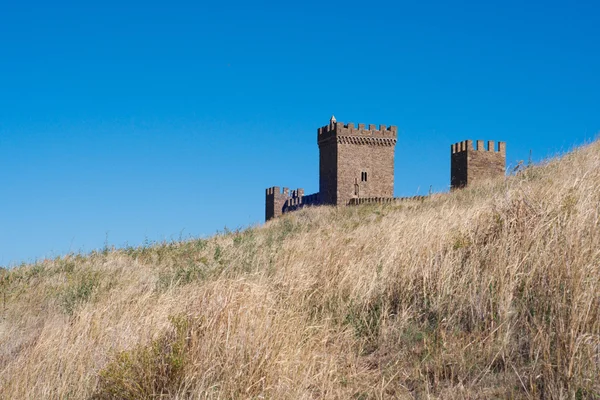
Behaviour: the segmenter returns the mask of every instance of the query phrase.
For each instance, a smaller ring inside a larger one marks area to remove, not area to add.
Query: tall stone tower
[[[496,150],[494,141],[487,141],[487,148],[484,148],[484,141],[478,139],[476,148],[475,149],[472,140],[468,140],[451,145],[451,185],[452,189],[461,188],[476,182],[499,177],[504,176],[505,172],[506,158],[506,142],[498,142],[498,147]]]
[[[367,130],[364,124],[359,124],[356,128],[353,123],[345,124],[337,121],[332,117],[329,124],[318,129],[317,139],[320,153],[320,164],[319,171],[320,175],[319,190],[321,204],[342,205],[347,205],[352,198],[376,197],[389,198],[393,197],[394,183],[394,153],[397,140],[397,126],[387,127],[381,124],[378,130],[375,125],[369,125]]]

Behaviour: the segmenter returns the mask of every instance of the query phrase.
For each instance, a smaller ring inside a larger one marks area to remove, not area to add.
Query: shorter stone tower
[[[468,140],[451,145],[451,185],[452,189],[460,188],[477,182],[500,177],[505,175],[506,155],[506,142],[498,142],[498,148],[496,149],[494,141],[487,141],[487,148],[484,148],[484,141],[478,140],[474,149],[473,140]]]
[[[283,188],[283,194],[281,191],[280,187],[276,187],[266,188],[266,199],[265,220],[269,220],[273,218],[278,217],[282,215],[284,206],[286,202],[289,197],[289,188]]]
[[[284,187],[282,192],[278,186],[272,187],[266,189],[265,214],[265,221],[281,216],[285,212],[293,211],[308,205],[318,205],[319,201],[318,194],[314,194],[306,196],[305,197],[303,188],[299,188],[290,192],[289,188]]]

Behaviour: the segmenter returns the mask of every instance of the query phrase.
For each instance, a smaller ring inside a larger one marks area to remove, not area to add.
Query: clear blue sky
[[[264,189],[269,186],[304,187],[307,193],[318,191],[318,151],[315,132],[334,113],[338,121],[397,125],[396,196],[446,190],[449,183],[449,144],[465,139],[506,140],[509,165],[528,158],[531,149],[535,160],[551,156],[595,138],[600,129],[600,4],[596,1],[494,1],[286,2],[196,2],[167,1],[37,2],[24,0],[0,3],[0,266],[102,247],[106,242],[116,246],[210,234],[225,227],[233,229],[264,221]]]

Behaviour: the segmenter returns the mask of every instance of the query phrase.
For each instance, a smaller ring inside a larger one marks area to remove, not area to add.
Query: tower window
[[[361,172],[361,181],[363,182],[367,182],[367,172]]]

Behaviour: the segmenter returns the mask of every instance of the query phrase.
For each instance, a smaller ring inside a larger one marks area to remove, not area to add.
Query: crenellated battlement
[[[471,140],[466,140],[451,145],[451,154],[455,154],[467,151],[477,151],[497,153],[504,154],[506,153],[506,142],[498,142],[497,148],[494,141],[487,141],[486,147],[483,140],[477,140],[475,143]]]
[[[313,206],[321,204],[320,200],[319,193],[310,194],[305,196],[303,189],[299,189],[292,192],[292,196],[287,199],[283,208],[283,213],[287,212],[294,211],[307,206]]]
[[[358,198],[354,198],[350,199],[348,205],[377,204],[382,204],[399,203],[409,201],[424,201],[429,196],[413,196],[409,197],[376,197]]]
[[[290,192],[289,188],[285,187],[283,187],[283,191],[279,186],[275,186],[266,189],[266,194],[267,196],[272,195],[283,195],[288,197],[290,196]],[[300,189],[298,190],[302,190],[304,189]],[[292,191],[295,192],[297,191]]]
[[[267,196],[271,195],[275,195],[277,192],[277,194],[281,193],[280,188],[281,187],[271,187],[266,189],[266,194]]]
[[[319,144],[338,138],[337,143],[368,144],[390,146],[395,145],[397,138],[397,127],[393,126],[379,125],[378,129],[375,124],[370,124],[367,129],[366,124],[360,123],[356,127],[354,123],[332,122],[328,125],[317,129],[318,134],[317,139]]]
[[[302,198],[304,195],[304,190],[303,188],[299,188],[295,190],[292,190],[290,197],[293,198]]]

